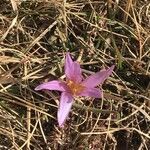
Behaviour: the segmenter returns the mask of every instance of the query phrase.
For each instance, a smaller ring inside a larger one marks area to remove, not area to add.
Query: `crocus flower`
[[[71,107],[73,103],[73,98],[76,96],[87,96],[96,98],[100,98],[102,94],[102,91],[98,88],[96,88],[96,86],[103,83],[105,79],[107,79],[109,75],[111,75],[112,72],[114,68],[114,66],[113,66],[106,70],[103,70],[92,75],[85,79],[84,80],[81,73],[81,69],[79,64],[77,61],[73,61],[69,53],[66,54],[65,65],[65,69],[66,81],[52,80],[54,81],[47,82],[40,85],[35,88],[35,90],[41,90],[45,89],[50,90],[55,90],[63,92],[61,94],[60,102],[57,114],[58,123],[61,128],[63,126],[68,115],[71,109]]]

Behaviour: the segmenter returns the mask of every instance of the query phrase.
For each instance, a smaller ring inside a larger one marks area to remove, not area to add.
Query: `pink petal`
[[[35,90],[40,90],[44,89],[51,90],[66,91],[67,89],[67,85],[63,82],[56,80],[52,80],[54,81],[47,82],[40,85],[35,88]]]
[[[58,111],[57,116],[59,125],[61,128],[64,124],[66,120],[71,109],[72,104],[73,102],[73,98],[71,94],[66,92],[62,92],[60,102]]]
[[[85,96],[97,98],[101,98],[102,93],[100,89],[96,88],[86,88],[83,92],[78,95],[81,96]]]
[[[100,71],[100,72],[95,73],[95,74],[90,76],[82,82],[83,85],[90,88],[94,87],[104,82],[104,80],[105,80],[111,75],[113,70],[115,66],[114,65],[109,68],[110,69]]]
[[[81,82],[82,79],[81,70],[79,63],[75,61],[74,63],[71,58],[70,53],[68,53],[66,54],[65,69],[65,74],[67,78],[67,79],[72,80],[75,82]]]

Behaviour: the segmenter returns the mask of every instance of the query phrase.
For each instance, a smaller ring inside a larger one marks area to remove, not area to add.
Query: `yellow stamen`
[[[67,85],[68,85],[70,89],[72,94],[75,95],[77,95],[82,92],[85,87],[81,84],[77,83],[73,82],[75,81],[69,80],[67,81]]]

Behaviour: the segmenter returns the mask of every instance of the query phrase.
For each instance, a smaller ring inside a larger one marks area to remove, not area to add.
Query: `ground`
[[[145,150],[150,150],[150,0],[121,0],[47,0],[1,0],[0,3],[0,150],[20,150],[24,149],[39,150],[74,150],[78,149],[87,150],[136,150],[140,149]],[[64,72],[64,60],[66,52],[70,52],[72,58],[80,63],[84,77],[105,68],[115,65],[114,73],[99,87],[103,90],[103,98],[97,99],[86,97],[76,97],[72,109],[66,122],[64,128],[59,128],[57,120],[57,112],[59,103],[60,93],[55,91],[34,91],[35,87],[42,83],[50,80],[63,78]]]

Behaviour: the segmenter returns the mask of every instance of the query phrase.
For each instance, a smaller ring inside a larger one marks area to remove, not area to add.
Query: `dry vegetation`
[[[150,150],[150,0],[67,0],[0,0],[0,150],[23,150],[27,149],[44,150],[73,150],[77,149],[88,150]],[[56,92],[43,91],[37,92],[33,90],[39,84],[49,80],[60,78],[64,73],[64,58],[66,50],[70,52],[74,58],[79,60],[85,76],[98,71],[102,68],[110,66],[114,63],[116,66],[113,74],[103,85],[104,97],[101,99],[82,98],[77,98],[64,128],[62,129],[58,127],[56,116],[60,93]]]

